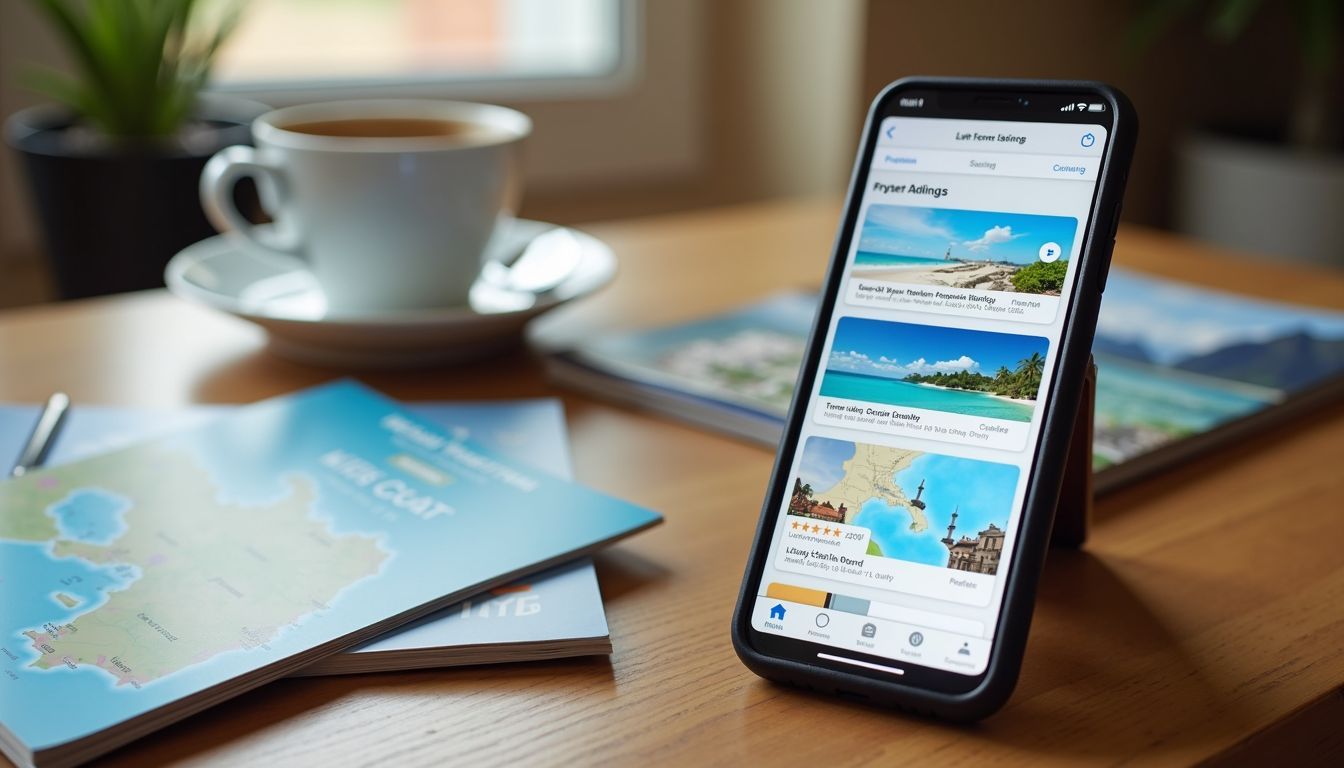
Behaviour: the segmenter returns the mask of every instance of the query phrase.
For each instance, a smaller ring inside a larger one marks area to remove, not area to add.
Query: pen
[[[43,463],[63,425],[70,403],[69,396],[58,391],[50,396],[17,462],[11,471],[10,477],[21,477],[30,469],[38,467]]]

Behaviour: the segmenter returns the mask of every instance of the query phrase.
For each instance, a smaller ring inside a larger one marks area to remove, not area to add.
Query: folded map
[[[610,653],[611,644],[596,576],[591,559],[582,558],[430,615],[411,626],[398,628],[362,646],[327,657],[297,672],[300,676],[537,660]],[[406,404],[408,410],[444,428],[451,435],[473,439],[485,447],[561,477],[572,476],[562,404],[555,398],[528,400]],[[46,464],[54,466],[219,418],[235,409],[229,406],[199,406],[176,410],[75,405],[51,447]],[[37,405],[0,405],[0,469],[12,465],[41,410]],[[59,592],[52,600],[76,605],[67,609],[72,618],[82,611],[80,604],[69,594]]]
[[[80,763],[136,737],[481,592],[592,552],[599,546],[660,522],[657,514],[584,488],[455,436],[356,383],[340,382],[249,406],[200,426],[0,483],[0,660],[0,747],[17,763],[50,765]]]

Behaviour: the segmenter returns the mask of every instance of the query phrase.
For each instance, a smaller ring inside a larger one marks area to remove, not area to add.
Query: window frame
[[[643,42],[644,0],[616,0],[616,24],[619,37],[616,60],[610,70],[594,75],[557,75],[493,76],[457,75],[447,72],[421,75],[306,79],[212,83],[205,89],[209,93],[253,99],[277,107],[313,102],[375,98],[428,98],[487,99],[505,102],[562,100],[611,97],[626,91],[638,80]]]

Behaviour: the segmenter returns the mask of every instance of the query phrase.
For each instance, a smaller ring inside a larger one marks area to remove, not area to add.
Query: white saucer
[[[194,244],[175,255],[164,270],[168,290],[182,298],[253,322],[267,330],[272,350],[280,356],[303,363],[344,367],[408,367],[467,360],[502,351],[519,343],[525,323],[544,312],[593,292],[610,282],[615,273],[616,259],[609,246],[585,233],[535,221],[515,220],[502,227],[487,249],[487,261],[509,262],[531,244],[571,249],[564,257],[576,262],[572,272],[550,290],[536,294],[501,287],[482,278],[472,287],[470,306],[362,315],[343,314],[328,307],[325,295],[310,272],[288,268],[245,253],[222,234]],[[569,236],[554,237],[557,230]]]

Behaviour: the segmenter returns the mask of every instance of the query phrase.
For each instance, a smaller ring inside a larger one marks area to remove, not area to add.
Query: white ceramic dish
[[[243,252],[222,234],[187,247],[170,261],[164,274],[168,288],[180,298],[254,322],[268,332],[272,351],[285,358],[304,363],[346,368],[411,367],[462,361],[503,351],[520,343],[525,324],[538,315],[598,290],[614,277],[617,260],[608,246],[586,233],[530,220],[515,220],[501,227],[487,249],[487,262],[495,262],[472,287],[469,306],[375,314],[345,314],[328,304],[312,273]],[[507,287],[515,281],[485,278],[499,275],[524,250],[530,263],[556,262],[566,264],[567,273],[553,287],[538,293]]]

